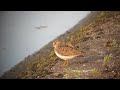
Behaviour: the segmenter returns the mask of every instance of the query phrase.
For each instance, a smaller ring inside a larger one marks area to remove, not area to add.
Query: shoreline
[[[120,29],[119,25],[120,25],[119,21],[120,17],[119,12],[105,12],[100,11],[96,12],[93,12],[68,31],[54,39],[54,40],[58,39],[63,42],[70,43],[72,43],[75,47],[86,52],[86,56],[83,58],[76,58],[70,61],[71,64],[69,66],[65,67],[62,69],[58,68],[58,67],[63,61],[57,57],[54,53],[52,45],[52,41],[36,52],[34,54],[27,57],[21,62],[13,67],[13,68],[3,74],[1,78],[6,79],[8,78],[13,79],[17,78],[22,79],[57,79],[57,78],[61,79],[65,78],[68,79],[79,78],[77,79],[96,78],[120,78],[119,74],[120,72],[120,65],[119,67],[120,60],[118,56],[120,55],[118,47],[114,47],[116,45],[118,46],[120,42],[119,40],[120,36],[116,34],[120,33],[119,30]],[[113,42],[114,46],[110,46]],[[80,61],[84,61],[84,63],[82,62]]]
[[[37,51],[36,50],[33,54],[29,55],[26,57],[21,61],[17,64],[13,66],[13,67],[2,74],[1,77],[3,77],[6,73],[13,72],[15,68],[20,67],[23,65],[24,66],[23,64],[27,64],[28,62],[32,62],[34,61],[30,58],[32,58],[37,55],[39,54],[43,54],[42,53],[47,51],[45,50],[51,48],[51,46],[52,42],[53,41],[57,39],[61,40],[62,39],[67,37],[68,33],[73,32],[77,30],[82,26],[86,25],[87,24],[91,21],[94,20],[94,16],[95,16],[101,12],[92,11],[94,12],[92,12],[85,17],[85,18],[81,20],[74,26],[68,30],[64,33],[54,39],[44,46]]]

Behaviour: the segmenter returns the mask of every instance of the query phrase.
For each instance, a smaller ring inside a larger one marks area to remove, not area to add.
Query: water
[[[74,26],[81,20],[85,17],[91,12],[89,11],[7,11],[3,12],[0,12],[0,75],[4,74],[2,73],[8,70],[15,65],[25,58],[27,56],[32,54],[36,51],[38,50],[50,41],[52,40],[61,34],[62,34]]]

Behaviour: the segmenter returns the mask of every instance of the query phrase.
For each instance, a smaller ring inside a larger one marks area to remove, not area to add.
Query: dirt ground
[[[2,79],[29,79],[120,79],[120,12],[110,11],[106,11],[101,12],[97,12],[97,14],[93,15],[90,16],[88,21],[84,24],[83,25],[79,25],[79,24],[69,31],[57,38],[59,40],[65,43],[70,43],[75,46],[78,50],[86,52],[84,57],[77,57],[71,60],[70,61],[68,66],[60,67],[61,64],[63,64],[63,60],[62,60],[56,56],[53,50],[52,43],[51,41],[48,45],[47,45],[38,51],[34,53],[34,54],[27,57],[21,62],[8,71],[3,74]]]

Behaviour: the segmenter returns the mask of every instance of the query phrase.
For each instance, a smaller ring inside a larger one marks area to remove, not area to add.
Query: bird
[[[69,44],[62,44],[59,40],[55,40],[54,42],[53,40],[53,45],[55,54],[61,59],[65,61],[64,62],[63,65],[60,66],[67,66],[69,62],[69,60],[70,60],[78,56],[84,57],[83,52],[80,51],[76,49],[73,45]]]

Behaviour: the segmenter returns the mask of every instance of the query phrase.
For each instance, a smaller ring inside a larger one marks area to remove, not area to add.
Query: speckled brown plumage
[[[83,54],[83,53],[79,51],[74,47],[72,45],[64,44],[63,44],[59,41],[54,41],[53,44],[54,50],[57,54],[58,56],[58,54],[62,56],[74,56],[75,57]]]
[[[64,56],[79,55],[81,53],[75,48],[68,45],[61,45],[57,47],[56,50],[58,53]]]

